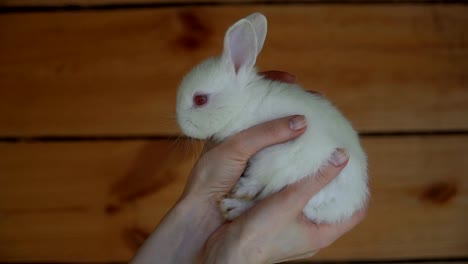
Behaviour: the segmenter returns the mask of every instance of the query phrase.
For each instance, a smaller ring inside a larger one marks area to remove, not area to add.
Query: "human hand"
[[[229,193],[238,181],[246,167],[248,160],[263,148],[276,144],[283,143],[299,136],[305,131],[305,120],[303,116],[290,116],[257,125],[241,132],[228,139],[220,144],[207,146],[205,152],[200,158],[192,171],[182,197],[183,200],[199,201],[199,204],[205,204],[209,206],[214,207],[221,213],[217,205],[225,195]]]
[[[326,247],[362,221],[366,214],[365,209],[358,212],[350,219],[338,224],[319,224],[311,222],[303,215],[302,210],[313,195],[317,193],[339,173],[346,165],[348,159],[343,150],[338,150],[333,154],[334,159],[317,173],[285,188],[281,191],[261,201],[232,222],[226,223],[217,230],[208,240],[200,257],[200,263],[215,263],[221,261],[225,263],[271,263],[303,258],[312,256],[321,249]]]

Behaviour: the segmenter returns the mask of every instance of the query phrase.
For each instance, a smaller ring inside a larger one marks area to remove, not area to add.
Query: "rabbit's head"
[[[198,65],[185,76],[179,88],[177,98],[177,121],[183,132],[188,136],[201,139],[206,139],[226,127],[233,118],[237,117],[249,100],[249,90],[245,88],[252,80],[259,78],[256,73],[255,66],[256,59],[263,46],[267,30],[267,20],[261,13],[255,13],[240,20],[230,27],[225,35],[223,52],[221,56],[208,59]]]

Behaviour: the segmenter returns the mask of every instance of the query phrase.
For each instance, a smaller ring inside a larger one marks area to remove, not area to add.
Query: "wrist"
[[[215,211],[214,207],[208,203],[201,200],[186,198],[180,199],[161,221],[156,229],[146,241],[134,258],[131,263],[153,263],[155,259],[158,259],[158,263],[193,263],[208,238],[222,223],[222,217],[219,212]]]
[[[189,219],[193,226],[197,226],[197,230],[204,234],[209,234],[213,233],[216,229],[224,223],[224,218],[222,215],[217,202],[211,199],[205,199],[198,196],[184,195],[175,205],[174,209],[178,214],[183,215],[185,219]]]
[[[238,223],[233,223],[227,226],[224,232],[223,231],[222,239],[219,239],[224,246],[222,246],[226,251],[223,259],[223,263],[236,263],[255,264],[266,263],[264,255],[263,249],[259,243],[258,239],[255,238],[252,233],[246,234],[245,231],[245,227],[243,223],[237,222]]]
[[[211,264],[222,263],[226,264],[241,263],[250,264],[255,262],[250,262],[245,258],[244,251],[241,246],[242,242],[240,240],[239,234],[234,230],[235,226],[228,224],[220,227],[209,239],[206,243],[203,250],[202,250],[197,263],[202,264]]]

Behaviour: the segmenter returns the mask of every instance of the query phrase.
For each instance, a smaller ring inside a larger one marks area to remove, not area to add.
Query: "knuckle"
[[[300,183],[298,182],[296,183],[288,186],[281,190],[282,194],[281,198],[282,202],[289,205],[289,209],[295,211],[293,210],[297,210],[301,213],[303,209],[307,203],[310,199],[311,198],[309,193],[304,188],[300,188]]]
[[[329,173],[328,173],[322,168],[320,169],[319,169],[315,176],[315,181],[321,185],[325,185],[329,183],[330,182],[332,177],[331,177]]]
[[[263,133],[267,135],[272,138],[278,138],[282,137],[284,133],[283,132],[281,128],[276,124],[272,122],[269,122],[268,124],[267,122],[263,128]]]

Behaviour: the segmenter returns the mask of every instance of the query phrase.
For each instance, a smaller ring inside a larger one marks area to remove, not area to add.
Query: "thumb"
[[[293,139],[304,133],[307,125],[305,117],[300,115],[295,115],[274,120],[257,125],[236,134],[218,147],[218,151],[226,153],[225,157],[245,163],[260,150],[269,146],[285,142]]]

